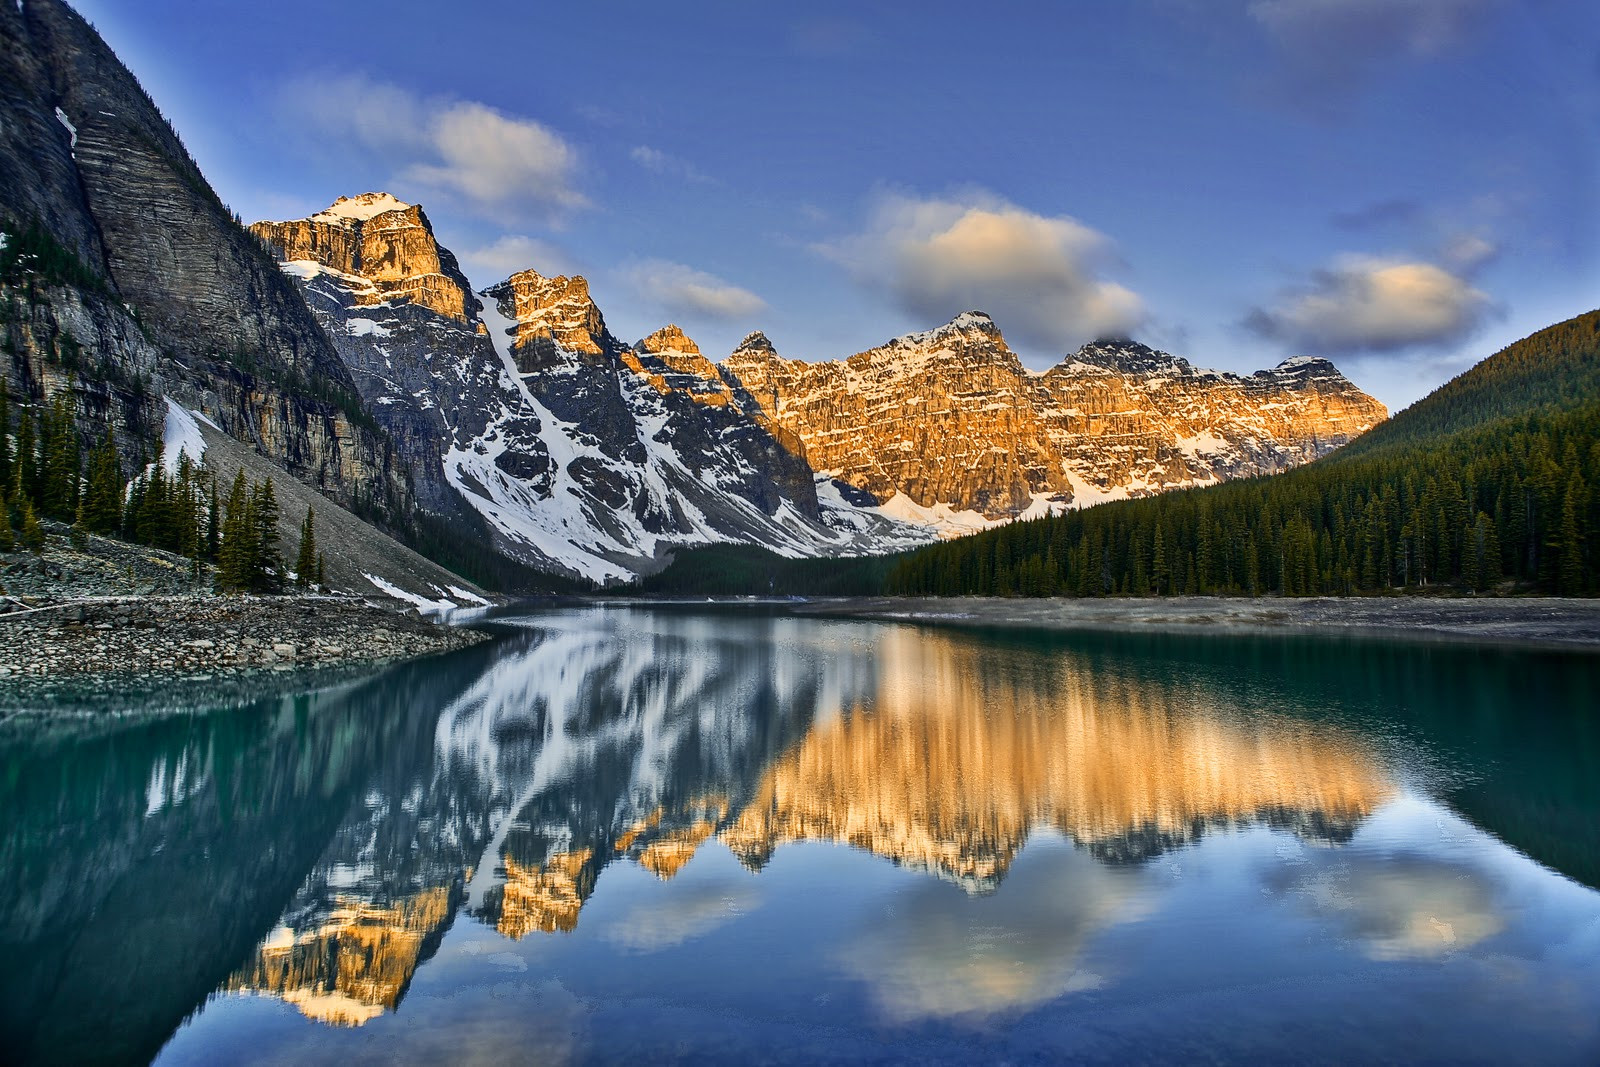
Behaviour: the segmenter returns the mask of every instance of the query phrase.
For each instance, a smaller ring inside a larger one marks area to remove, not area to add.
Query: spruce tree
[[[237,473],[227,498],[225,515],[222,523],[218,553],[217,585],[222,590],[236,591],[248,588],[255,556],[254,543],[254,526],[249,517],[250,504],[245,474],[241,468]]]
[[[296,584],[303,589],[312,584],[317,563],[317,555],[315,539],[314,516],[312,508],[308,505],[301,531],[301,535],[295,568],[296,574]]]
[[[206,558],[215,561],[218,557],[221,533],[221,512],[215,478],[209,481],[206,504],[206,521],[205,550]]]
[[[24,547],[36,554],[42,553],[45,543],[45,536],[31,500],[24,499],[21,506],[21,540]]]
[[[1557,578],[1557,592],[1567,596],[1580,595],[1584,590],[1583,542],[1579,525],[1579,503],[1586,497],[1586,489],[1578,472],[1574,470],[1569,479],[1564,493],[1558,537],[1552,547],[1556,549],[1558,573]]]
[[[14,463],[14,475],[11,489],[17,502],[34,498],[36,482],[34,439],[31,411],[24,405],[20,414]]]
[[[76,516],[79,491],[81,460],[75,425],[75,405],[70,393],[64,390],[56,395],[41,419],[38,502],[44,515],[71,522]]]
[[[4,379],[0,377],[0,496],[6,495],[13,483],[12,456],[10,434],[10,408],[9,387]]]
[[[88,483],[84,494],[82,511],[84,527],[90,532],[105,535],[116,534],[121,522],[124,492],[124,486],[112,431],[108,426],[104,440],[91,451],[89,462]]]
[[[259,591],[275,591],[279,583],[278,574],[282,569],[282,562],[277,552],[278,534],[278,508],[272,479],[269,475],[251,494],[251,518],[254,528],[256,555],[250,577],[251,587]]]

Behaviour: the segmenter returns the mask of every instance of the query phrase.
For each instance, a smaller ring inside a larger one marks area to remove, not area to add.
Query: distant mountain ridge
[[[1327,361],[1300,356],[1249,376],[1193,368],[1187,361],[1133,342],[1095,342],[1040,375],[1026,370],[988,314],[970,311],[935,330],[905,336],[842,361],[811,363],[781,358],[763,334],[753,334],[721,365],[755,398],[769,418],[802,438],[813,466],[902,509],[907,516],[962,515],[969,527],[1086,504],[1287,469],[1325,454],[1385,419],[1385,407],[1355,387]]]

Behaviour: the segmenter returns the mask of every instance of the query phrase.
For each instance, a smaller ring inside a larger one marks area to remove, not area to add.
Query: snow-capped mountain
[[[421,210],[382,192],[341,200],[305,220],[258,223],[251,229],[276,252],[332,338],[374,417],[388,430],[413,471],[419,502],[441,515],[479,522],[501,551],[544,568],[598,580],[617,580],[657,567],[674,546],[733,541],[761,545],[787,555],[826,555],[914,545],[931,539],[927,530],[852,507],[837,491],[818,492],[798,439],[744,412],[691,340],[672,326],[630,348],[610,334],[583,278],[547,278],[529,269],[475,295]]]

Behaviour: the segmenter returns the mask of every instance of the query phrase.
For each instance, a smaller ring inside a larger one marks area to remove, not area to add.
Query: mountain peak
[[[1298,355],[1289,357],[1281,361],[1274,369],[1282,371],[1290,371],[1311,369],[1320,370],[1325,368],[1332,369],[1336,366],[1329,360],[1324,357],[1308,355]]]
[[[996,342],[1004,348],[1005,341],[998,326],[987,313],[980,311],[968,311],[956,316],[946,323],[934,329],[903,335],[892,340],[886,347],[928,347],[948,345],[950,341],[958,339],[970,342]]]
[[[698,355],[702,352],[695,342],[690,338],[676,324],[669,324],[644,338],[635,345],[635,350],[656,354],[667,352]]]
[[[990,315],[980,310],[972,310],[953,317],[942,329],[949,330],[959,330],[976,329],[988,332],[999,333],[998,327]]]
[[[394,211],[409,210],[413,205],[401,201],[388,192],[365,192],[355,197],[339,197],[330,207],[310,217],[319,221],[337,219],[364,222],[378,215]]]
[[[603,351],[606,328],[602,315],[592,298],[587,280],[582,275],[546,277],[532,268],[515,273],[497,285],[484,289],[483,295],[496,301],[501,312],[516,322],[516,345],[521,346],[541,337],[569,352],[597,354]]]
[[[735,354],[745,354],[767,356],[777,356],[777,351],[775,347],[763,332],[758,330],[746,335],[734,350]]]
[[[270,245],[284,263],[316,265],[292,270],[306,280],[325,269],[339,274],[358,305],[374,305],[396,301],[416,304],[462,323],[471,323],[479,306],[454,256],[439,244],[420,205],[406,204],[387,192],[367,192],[354,197],[339,197],[327,209],[303,219],[252,224],[250,230]]]
[[[1075,353],[1067,358],[1064,363],[1080,362],[1124,373],[1147,375],[1163,373],[1185,375],[1195,373],[1192,365],[1185,359],[1129,339],[1098,339],[1083,346]]]

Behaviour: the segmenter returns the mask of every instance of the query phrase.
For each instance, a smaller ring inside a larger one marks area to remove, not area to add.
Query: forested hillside
[[[902,594],[1097,595],[1239,594],[1342,595],[1425,589],[1514,590],[1576,595],[1600,593],[1600,312],[1592,312],[1536,333],[1494,355],[1338,453],[1290,473],[1087,509],[1064,516],[1019,523],[911,553],[889,573],[885,591]]]

